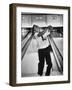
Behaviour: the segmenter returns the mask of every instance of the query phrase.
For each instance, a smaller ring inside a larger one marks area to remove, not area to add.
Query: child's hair
[[[39,28],[39,26],[34,24],[33,26],[33,30],[36,26],[36,28]]]
[[[32,30],[32,34],[34,34],[36,30],[34,29],[36,28],[40,28],[38,26],[34,24]]]
[[[51,31],[53,30],[53,28],[50,24],[47,28]]]

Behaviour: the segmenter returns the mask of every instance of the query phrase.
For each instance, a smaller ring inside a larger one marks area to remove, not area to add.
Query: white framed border
[[[67,81],[68,79],[68,10],[59,9],[41,8],[43,9],[39,8],[24,7],[17,7],[16,10],[16,53],[17,51],[16,56],[16,81],[17,85],[19,83],[29,83],[44,82],[53,82],[56,81],[54,82],[59,81]],[[39,77],[23,77],[25,78],[21,77],[21,12],[28,13],[33,13],[31,12],[36,13],[41,13],[39,14],[43,13],[47,13],[50,14],[48,13],[52,14],[50,13],[55,14],[63,14],[63,68],[64,72],[63,70],[63,75],[59,76],[53,76],[45,77],[47,76]]]

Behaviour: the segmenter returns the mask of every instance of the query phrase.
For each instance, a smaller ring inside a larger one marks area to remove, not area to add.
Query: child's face
[[[40,28],[39,30],[39,27],[34,27],[34,30],[37,32],[39,32]]]

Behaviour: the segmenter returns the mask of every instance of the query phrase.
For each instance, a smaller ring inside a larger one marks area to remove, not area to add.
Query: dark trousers
[[[52,66],[51,57],[50,56],[51,46],[46,47],[48,48],[40,49],[38,51],[39,58],[38,69],[38,74],[41,76],[43,74],[43,70],[45,61],[46,60],[47,67],[45,75],[47,76],[50,75],[50,71]]]

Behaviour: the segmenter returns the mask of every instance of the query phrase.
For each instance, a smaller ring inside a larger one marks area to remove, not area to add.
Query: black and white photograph
[[[40,5],[16,4],[12,4],[10,10],[11,10],[10,17],[10,22],[11,24],[10,29],[11,41],[10,46],[11,52],[10,59],[10,84],[17,85],[36,85],[49,84],[66,83],[70,82],[70,9],[69,7],[61,6],[56,6]]]
[[[63,75],[63,15],[61,14],[38,14],[40,13],[36,14],[27,14],[21,13],[21,75],[22,77],[26,77],[43,76],[50,76]]]

